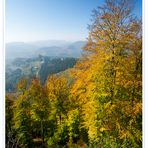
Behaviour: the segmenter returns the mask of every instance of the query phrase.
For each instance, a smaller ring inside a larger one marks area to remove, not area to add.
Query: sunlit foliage
[[[55,148],[53,147],[67,147],[72,148],[76,147],[105,148],[137,148],[142,147],[142,25],[140,20],[132,15],[133,5],[133,0],[106,0],[104,4],[93,12],[93,16],[92,23],[89,27],[90,31],[87,43],[84,48],[84,54],[79,60],[73,69],[71,69],[71,77],[66,78],[62,75],[50,75],[44,85],[40,84],[39,80],[35,79],[29,84],[24,80],[20,81],[17,86],[18,89],[17,94],[13,100],[7,96],[6,103],[7,136],[12,131],[16,133],[15,138],[15,145],[21,147],[34,147],[38,146]]]

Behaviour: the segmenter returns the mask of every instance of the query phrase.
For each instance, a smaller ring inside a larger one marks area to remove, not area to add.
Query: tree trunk
[[[42,148],[44,144],[44,132],[43,125],[43,121],[41,119],[41,131],[42,143]]]

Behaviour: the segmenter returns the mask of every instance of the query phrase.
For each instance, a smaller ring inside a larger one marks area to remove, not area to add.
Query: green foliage
[[[15,103],[14,116],[14,128],[17,132],[17,138],[21,146],[26,147],[31,147],[33,142],[32,140],[32,136],[31,132],[32,134],[31,119],[30,113],[31,111],[31,98],[27,95],[29,95],[28,92],[23,93],[25,94],[20,95],[17,99]]]

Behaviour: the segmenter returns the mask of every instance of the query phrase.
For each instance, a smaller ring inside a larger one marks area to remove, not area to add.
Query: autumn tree
[[[27,88],[28,83],[26,79],[21,79],[17,84],[17,88],[18,92],[24,93]]]
[[[62,120],[62,116],[65,116],[66,114],[66,110],[68,99],[69,92],[68,85],[66,78],[62,77],[54,76],[49,76],[49,77],[46,83],[48,93],[48,97],[52,105],[53,111],[53,113],[55,117],[57,124],[61,124]]]
[[[17,98],[14,105],[15,109],[14,107],[14,116],[13,120],[14,124],[14,129],[16,130],[17,134],[16,133],[17,139],[17,145],[21,146],[22,147],[32,147],[33,145],[32,131],[31,118],[31,111],[32,101],[32,97],[29,92],[28,90],[23,90],[22,92]],[[22,85],[24,84],[20,84],[18,85]],[[20,83],[23,82],[22,80]]]
[[[134,147],[141,145],[142,139],[141,127],[135,128],[139,125],[137,122],[141,123],[140,117],[142,114],[141,108],[142,94],[142,83],[141,85],[142,77],[142,54],[141,21],[132,15],[133,5],[133,0],[106,0],[105,3],[93,12],[93,23],[89,26],[90,31],[87,44],[84,48],[86,53],[77,64],[75,73],[74,74],[76,81],[71,92],[75,98],[79,103],[81,109],[83,121],[81,126],[87,128],[90,142],[93,146],[101,145],[110,147],[114,146],[119,147],[123,146],[128,148],[131,144]]]
[[[51,108],[50,121],[51,119],[55,121],[56,125],[54,132],[54,134],[50,137],[48,141],[48,145],[53,147],[54,146],[60,145],[62,146],[66,145],[69,147],[73,147],[75,142],[76,144],[80,137],[79,122],[79,111],[76,107],[74,103],[70,97],[70,90],[68,81],[64,76],[60,76],[52,75],[53,76],[49,76],[47,81],[46,83],[48,95],[48,97],[51,103]]]
[[[46,123],[48,126],[48,120],[50,107],[50,103],[48,98],[47,96],[46,89],[42,86],[40,84],[39,80],[35,79],[33,79],[30,86],[27,88],[26,89],[27,84],[26,81],[22,80],[19,82],[18,87],[19,91],[23,92],[21,93],[20,94],[15,102],[14,123],[14,128],[15,128],[17,132],[17,136],[19,141],[20,146],[27,147],[33,147],[36,141],[36,138],[40,138],[42,139],[41,143],[44,144],[44,140],[45,134],[48,130],[47,131]]]
[[[6,107],[5,105],[6,111],[5,109],[6,117],[6,126],[5,124],[6,128],[5,126],[6,130],[6,148],[8,148],[12,146],[16,141],[15,134],[15,130],[13,128],[13,124],[14,108],[14,98],[16,98],[12,95],[8,94],[6,94]]]
[[[66,134],[66,129],[64,125],[65,119],[67,115],[68,102],[68,98],[69,92],[68,86],[66,78],[62,77],[54,76],[56,75],[53,75],[49,76],[47,81],[46,83],[48,98],[50,100],[51,106],[50,120],[55,122],[56,128],[54,132],[55,132],[52,136],[52,138],[48,141],[49,145],[55,144],[56,142],[56,144],[60,141],[62,142],[62,138],[63,138],[63,142],[66,138],[61,135],[65,132]],[[59,140],[60,138],[61,140]]]
[[[41,85],[38,79],[34,79],[33,78],[32,83],[29,89],[28,90],[29,93],[32,98],[31,115],[32,122],[34,126],[33,129],[34,127],[34,134],[37,138],[37,135],[39,136],[38,138],[41,137],[42,141],[42,146],[44,145],[44,141],[47,134],[47,131],[49,131],[47,128],[46,124],[49,125],[48,119],[50,114],[50,102],[47,95],[47,92],[44,86],[41,86]],[[39,131],[40,134],[39,134],[35,131],[38,131],[38,126],[39,128],[40,126]]]

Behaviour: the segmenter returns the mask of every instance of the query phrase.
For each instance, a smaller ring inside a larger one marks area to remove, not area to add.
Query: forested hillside
[[[57,69],[65,68],[64,66],[66,61],[67,67],[71,67],[75,62],[75,59],[69,61],[68,59],[60,65],[64,59],[50,62],[42,65],[40,73],[41,79],[33,78],[29,84],[26,79],[19,80],[16,93],[10,94],[6,94],[6,147],[11,148],[17,147],[24,148],[44,147],[51,148],[138,148],[142,147],[142,24],[141,20],[134,16],[132,12],[133,8],[133,0],[106,0],[104,4],[93,11],[92,23],[89,27],[89,36],[86,44],[84,48],[84,53],[73,68],[69,69],[66,74],[50,74],[46,80],[47,71],[56,67],[52,67],[52,63],[57,63]],[[69,79],[72,80],[69,84]]]
[[[18,58],[14,59],[12,63],[7,65],[6,68],[6,91],[9,92],[15,92],[16,90],[16,85],[19,81],[20,80],[25,78],[27,81],[31,81],[31,79],[36,77],[37,78],[44,84],[47,79],[49,74],[55,74],[63,71],[74,66],[77,60],[76,58],[71,58],[65,57],[67,58],[53,57],[43,56],[39,55],[38,57],[32,58]]]

